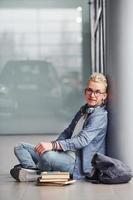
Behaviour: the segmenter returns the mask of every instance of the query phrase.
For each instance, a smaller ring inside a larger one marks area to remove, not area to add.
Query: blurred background
[[[88,8],[85,8],[87,1],[57,1],[25,1],[14,1],[0,1],[0,86],[0,134],[23,134],[38,133],[55,134],[60,132],[69,122],[80,107],[84,103],[83,96],[83,89],[91,70],[89,67],[89,27],[85,26],[87,20],[89,24],[87,16],[89,15]],[[84,55],[87,50],[88,56]]]

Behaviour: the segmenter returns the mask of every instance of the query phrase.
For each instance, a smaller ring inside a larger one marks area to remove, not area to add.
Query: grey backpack
[[[91,161],[93,168],[91,174],[87,174],[86,177],[86,178],[89,182],[96,183],[113,184],[115,184],[126,183],[130,181],[132,177],[132,172],[130,168],[125,164],[119,160],[117,159],[112,158],[99,153],[97,153],[93,155],[92,162]]]

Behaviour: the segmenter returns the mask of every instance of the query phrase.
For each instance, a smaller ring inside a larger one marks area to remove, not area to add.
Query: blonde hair
[[[88,84],[90,80],[91,81],[103,83],[103,85],[104,85],[106,90],[107,90],[107,86],[108,86],[106,77],[101,73],[96,73],[96,72],[92,74],[89,79],[88,82]]]

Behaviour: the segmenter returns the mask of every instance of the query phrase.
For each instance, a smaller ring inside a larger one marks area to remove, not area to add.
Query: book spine
[[[42,175],[41,178],[44,179],[52,179],[56,178],[54,179],[58,178],[63,179],[67,179],[71,177],[68,175],[54,175],[56,176],[52,175]]]
[[[53,171],[49,172],[45,171],[40,174],[42,175],[69,175],[69,172],[63,172],[57,171]]]
[[[70,179],[39,179],[39,182],[65,182],[69,180]]]

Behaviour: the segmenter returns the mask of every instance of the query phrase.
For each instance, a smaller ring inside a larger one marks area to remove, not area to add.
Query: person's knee
[[[23,148],[23,143],[18,143],[14,148],[14,152],[16,156],[16,152],[21,149]]]

